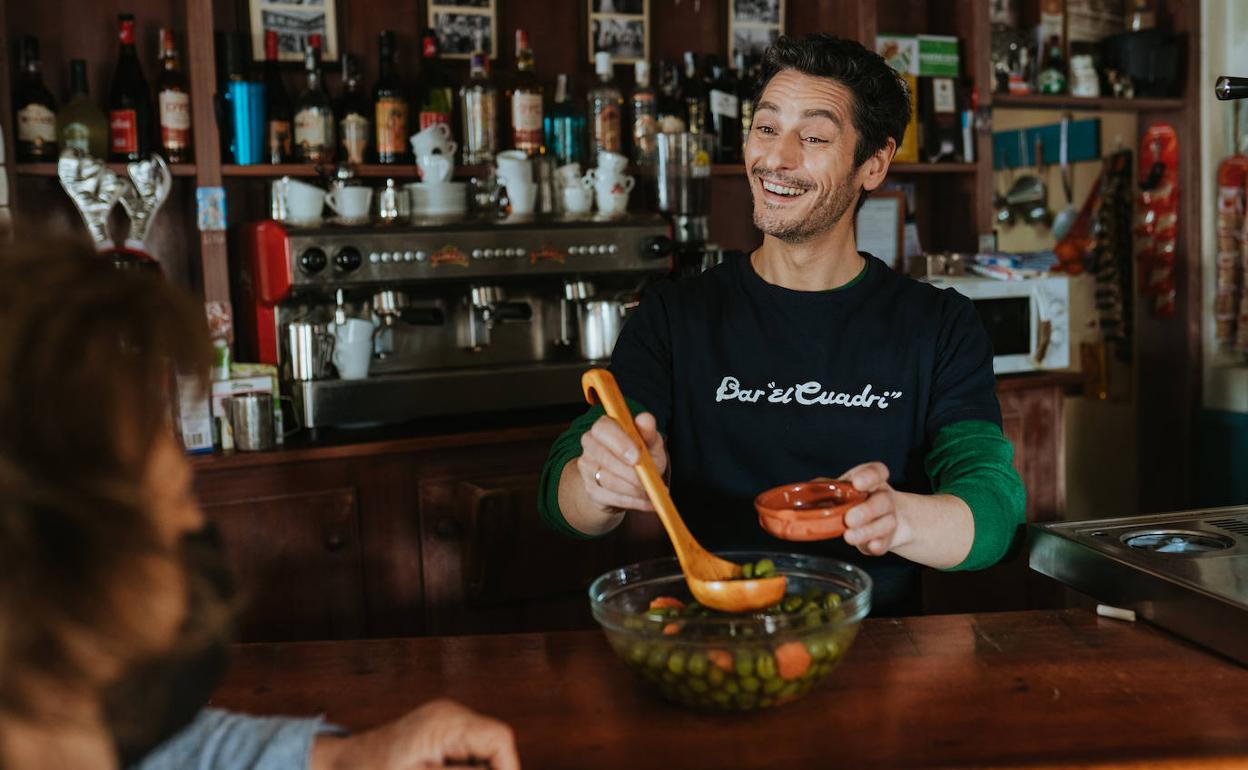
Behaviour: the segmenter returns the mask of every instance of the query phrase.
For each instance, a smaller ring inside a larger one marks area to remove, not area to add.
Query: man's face
[[[769,81],[755,108],[752,126],[744,151],[754,204],[754,223],[762,232],[787,242],[804,242],[831,229],[854,207],[861,185],[853,160],[858,135],[852,121],[853,95],[844,85],[827,78],[814,77],[794,70],[782,70]]]

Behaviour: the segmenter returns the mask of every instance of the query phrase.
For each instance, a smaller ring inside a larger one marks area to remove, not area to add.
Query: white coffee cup
[[[344,186],[328,192],[324,198],[325,204],[338,215],[341,221],[352,222],[366,222],[369,217],[369,209],[373,192],[371,188],[363,186]]]
[[[580,164],[576,162],[572,162],[559,167],[556,171],[557,178],[566,186],[570,186],[581,180],[583,175]]]
[[[326,194],[323,189],[287,176],[274,181],[274,185],[278,190],[277,194],[285,200],[285,208],[287,215],[287,221],[293,224],[318,224],[321,220]]]
[[[453,158],[458,146],[451,138],[451,127],[444,123],[433,123],[410,137],[410,143],[416,158],[437,153]]]
[[[597,167],[602,172],[615,175],[623,173],[627,167],[628,163],[628,158],[621,154],[604,150],[598,153],[597,160]]]
[[[506,184],[507,195],[510,202],[511,214],[516,215],[525,215],[534,213],[536,203],[538,186],[533,181],[522,181]]]
[[[418,156],[417,164],[420,170],[422,182],[441,183],[450,181],[454,168],[454,164],[451,156],[437,153]]]
[[[635,178],[627,175],[617,176],[605,176],[599,175],[594,186],[596,192],[622,193],[626,195],[631,192],[635,184]]]
[[[614,191],[610,189],[599,187],[596,192],[596,199],[599,212],[605,216],[616,216],[624,214],[627,210],[629,196],[628,192],[620,191]]]
[[[565,211],[570,214],[585,214],[591,210],[594,196],[589,186],[583,184],[579,183],[570,184],[563,189],[563,202]]]
[[[331,329],[335,339],[332,359],[341,379],[351,380],[367,378],[373,353],[373,339],[374,325],[367,320],[351,318],[346,320],[343,324],[332,324]]]

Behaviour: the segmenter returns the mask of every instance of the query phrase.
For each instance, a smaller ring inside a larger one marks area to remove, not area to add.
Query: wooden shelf
[[[889,168],[889,174],[974,174],[978,167],[976,163],[954,162],[943,162],[939,163],[893,163]]]
[[[262,178],[266,179],[284,176],[299,177],[315,177],[322,176],[321,171],[325,168],[316,164],[291,164],[222,165],[221,170],[224,177]],[[415,164],[389,165],[367,164],[353,167],[357,177],[375,178],[418,179],[418,173]],[[481,165],[455,167],[456,178],[466,178],[484,173],[487,166]]]
[[[1124,99],[1109,97],[1088,98],[1065,95],[1039,94],[1018,95],[1004,94],[992,94],[992,106],[1000,108],[1096,110],[1128,112],[1182,110],[1186,108],[1186,101],[1181,98],[1152,98]]]
[[[38,176],[57,177],[57,163],[46,162],[48,163],[16,163],[14,167],[18,176]],[[196,164],[169,164],[172,175],[176,177],[193,177],[196,173]],[[126,163],[107,163],[108,168],[116,173],[126,174]]]
[[[973,163],[951,162],[947,163],[893,163],[889,170],[890,174],[974,174],[977,169],[977,164]],[[712,166],[712,176],[737,176],[744,177],[746,172],[743,164],[717,164]]]

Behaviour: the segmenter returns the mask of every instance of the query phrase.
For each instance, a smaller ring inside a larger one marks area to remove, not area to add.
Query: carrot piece
[[[664,596],[660,596],[652,599],[649,605],[650,610],[670,608],[681,609],[685,606],[683,602],[676,598]]]
[[[675,635],[679,633],[680,629],[680,624],[672,622],[667,624],[663,627],[662,632],[665,635]]]
[[[795,641],[782,644],[775,649],[775,656],[779,675],[785,680],[792,680],[797,679],[804,675],[810,667],[812,658],[804,643]]]
[[[707,658],[712,664],[721,669],[729,672],[733,670],[734,666],[734,659],[731,653],[721,650],[715,650],[707,651]]]

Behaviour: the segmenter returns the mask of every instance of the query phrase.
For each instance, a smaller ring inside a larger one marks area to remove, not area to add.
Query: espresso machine
[[[381,228],[329,226],[296,227],[270,220],[243,227],[244,262],[239,284],[240,355],[278,366],[302,425],[309,428],[395,423],[419,418],[569,404],[579,400],[581,373],[607,358],[625,318],[646,283],[670,273],[672,244],[667,223],[656,214],[610,219],[560,220],[538,216],[517,221],[491,219]],[[370,323],[372,349],[365,376],[341,353],[342,337],[333,333],[361,320]]]
[[[657,135],[654,181],[658,208],[668,216],[672,224],[674,272],[680,275],[697,274],[718,262],[718,250],[709,245],[709,226],[712,160],[714,147],[714,136],[710,134],[674,133]]]

